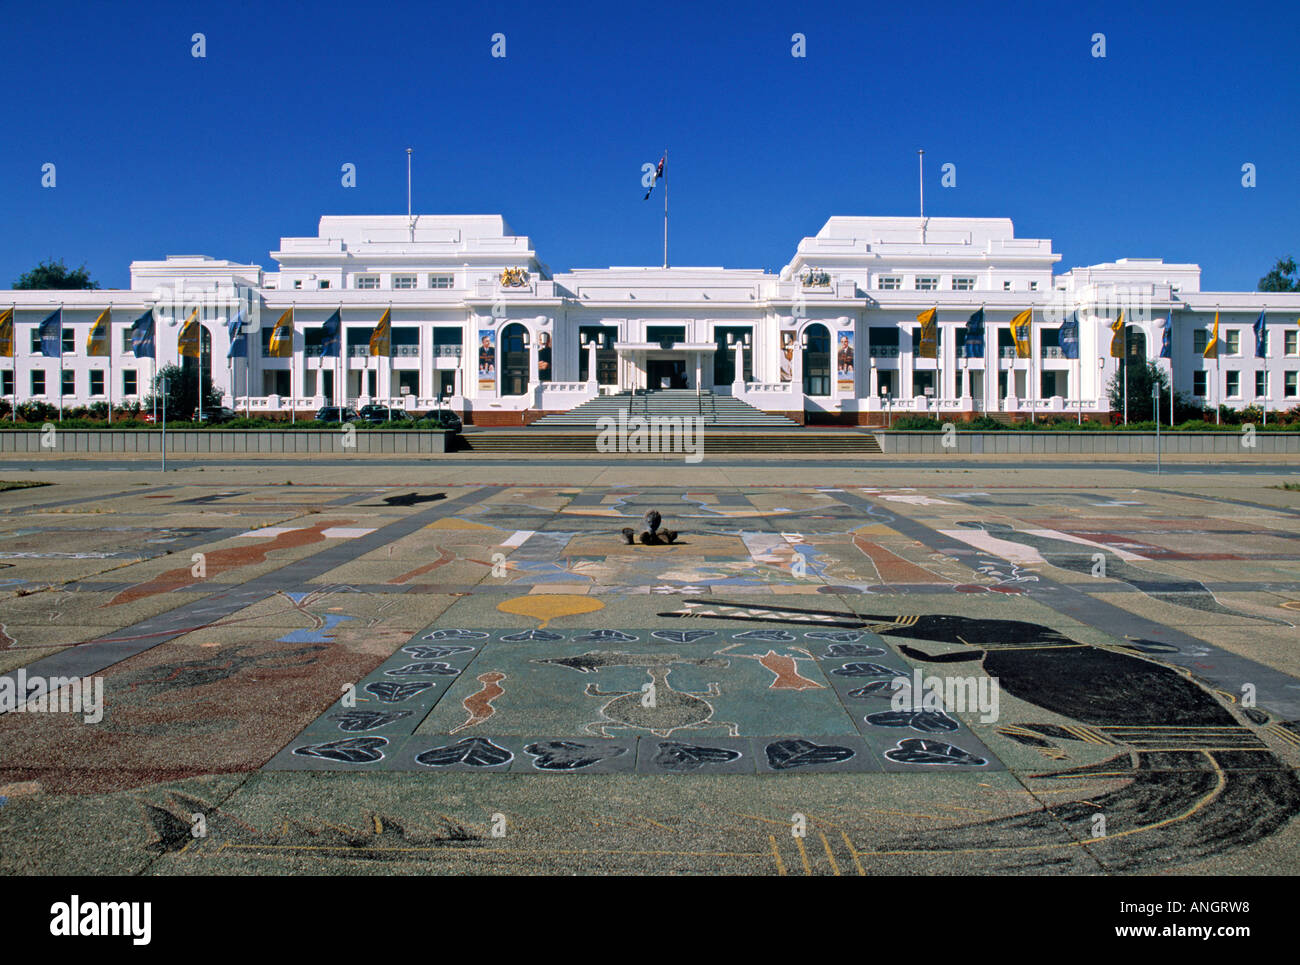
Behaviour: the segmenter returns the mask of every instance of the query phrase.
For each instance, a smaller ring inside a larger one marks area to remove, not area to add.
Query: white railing
[[[760,393],[793,395],[794,391],[793,382],[746,382],[744,388],[745,393]]]

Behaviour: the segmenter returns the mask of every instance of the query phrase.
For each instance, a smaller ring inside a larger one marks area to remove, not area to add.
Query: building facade
[[[255,415],[307,415],[323,405],[386,403],[421,412],[445,404],[479,425],[521,425],[604,394],[667,388],[728,395],[799,421],[875,424],[908,412],[958,419],[984,413],[1103,416],[1111,410],[1105,387],[1116,370],[1110,321],[1124,311],[1128,359],[1158,358],[1168,324],[1170,357],[1158,361],[1171,372],[1176,391],[1205,404],[1284,410],[1300,404],[1300,293],[1201,292],[1199,265],[1130,258],[1060,273],[1050,240],[1017,238],[1009,219],[832,217],[815,236],[803,239],[782,271],[714,268],[609,268],[553,273],[500,216],[326,216],[315,237],[286,237],[272,254],[279,271],[196,255],[132,262],[130,290],[0,292],[0,310],[13,307],[15,357],[0,359],[0,394],[13,404],[34,400],[68,407],[143,400],[156,368],[176,362],[181,324],[198,308],[205,368],[232,408]],[[147,311],[154,321],[155,359],[133,355],[130,329]],[[293,309],[293,357],[270,357],[270,329]],[[918,313],[937,307],[937,358],[920,358]],[[41,353],[40,322],[61,309],[62,357]],[[107,356],[87,354],[90,328],[108,308],[112,338]],[[984,350],[968,358],[963,339],[968,316],[984,309]],[[1032,309],[1030,358],[1017,358],[1010,321]],[[369,339],[384,312],[391,312],[391,354],[372,357]],[[338,356],[322,354],[322,324],[339,311],[343,336]],[[231,359],[229,320],[242,310],[247,356]],[[1078,358],[1069,358],[1060,338],[1060,324],[1078,312]],[[1254,321],[1266,312],[1265,357],[1257,358]],[[1217,311],[1219,359],[1202,358]]]

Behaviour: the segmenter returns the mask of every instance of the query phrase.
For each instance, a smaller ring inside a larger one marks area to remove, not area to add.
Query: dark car
[[[356,410],[351,407],[337,406],[326,406],[317,411],[315,415],[315,421],[323,423],[351,423],[359,421],[359,416]]]
[[[364,422],[375,425],[393,422],[412,421],[413,417],[406,410],[371,404],[363,407],[359,410],[359,419]]]
[[[237,413],[227,407],[221,406],[219,407],[206,407],[200,412],[197,408],[192,415],[192,421],[215,424],[229,421],[237,417]]]
[[[463,427],[461,418],[449,409],[435,409],[423,416],[422,421],[432,424],[432,427],[455,433],[460,433]]]

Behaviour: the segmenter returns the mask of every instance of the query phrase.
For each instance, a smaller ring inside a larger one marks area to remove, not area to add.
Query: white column
[[[599,393],[599,389],[597,365],[597,341],[594,339],[588,343],[588,388]]]
[[[738,396],[743,395],[744,389],[744,375],[743,371],[744,351],[744,347],[743,340],[738,340],[735,344],[735,370],[733,376],[733,394]]]

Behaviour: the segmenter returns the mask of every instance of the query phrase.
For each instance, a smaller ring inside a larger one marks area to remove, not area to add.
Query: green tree
[[[12,286],[15,290],[94,290],[100,288],[99,283],[91,279],[85,265],[75,269],[69,269],[60,258],[59,262],[43,261],[36,267],[24,273]]]
[[[1300,276],[1297,276],[1297,264],[1293,257],[1289,256],[1285,258],[1279,258],[1273,269],[1265,276],[1259,280],[1258,290],[1264,292],[1300,292]]]
[[[1128,360],[1122,368],[1127,373],[1127,409],[1129,422],[1153,421],[1155,402],[1153,398],[1153,388],[1158,385],[1160,392],[1161,422],[1169,421],[1169,381],[1166,372],[1154,362],[1149,360],[1142,361]],[[1111,411],[1121,414],[1124,410],[1123,383],[1118,372],[1110,378],[1107,389]]]
[[[168,421],[191,421],[198,406],[198,377],[197,360],[187,358],[185,368],[171,363],[157,372],[152,381],[152,394],[145,399],[141,407],[142,411],[152,411],[156,400],[161,421],[162,406],[165,399]],[[221,405],[222,392],[213,385],[209,374],[204,372],[204,410],[213,409]],[[163,389],[164,379],[167,385],[165,395]]]

